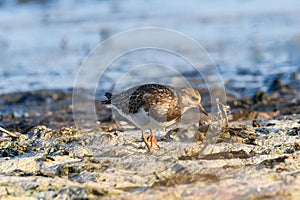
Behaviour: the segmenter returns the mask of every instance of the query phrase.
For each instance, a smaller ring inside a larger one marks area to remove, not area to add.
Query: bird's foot
[[[147,138],[145,137],[143,133],[142,134],[142,139],[146,146],[149,152],[151,152],[152,151],[154,146],[158,147],[159,148],[161,147],[159,146],[156,138],[152,131],[151,132],[151,133],[149,137]],[[150,146],[149,144],[150,142]]]
[[[146,146],[149,152],[152,151],[152,147],[151,149],[148,142],[148,140],[143,134],[142,139]]]
[[[151,132],[151,133],[149,137],[147,138],[147,142],[150,143],[150,147],[149,151],[152,151],[154,146],[157,146],[155,147],[160,148],[160,146],[159,146],[156,138],[152,131]]]

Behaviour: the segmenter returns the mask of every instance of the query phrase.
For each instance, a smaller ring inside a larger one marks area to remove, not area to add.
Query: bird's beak
[[[199,104],[198,107],[200,111],[201,112],[205,114],[207,117],[208,115],[208,114],[205,110],[201,104]]]

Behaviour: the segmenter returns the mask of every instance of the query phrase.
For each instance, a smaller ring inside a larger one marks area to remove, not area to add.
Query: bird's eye
[[[197,101],[199,99],[197,97],[193,96],[190,98],[194,101]]]

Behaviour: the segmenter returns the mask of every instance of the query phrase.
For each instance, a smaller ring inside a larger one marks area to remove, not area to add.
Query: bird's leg
[[[152,130],[150,129],[151,134],[150,135],[148,139],[147,139],[150,143],[150,147],[149,151],[152,151],[153,147],[153,144],[159,148],[160,148],[156,139],[155,135],[154,135]]]
[[[142,139],[144,142],[149,152],[151,151],[151,150],[146,137],[145,138],[144,133],[142,129]]]

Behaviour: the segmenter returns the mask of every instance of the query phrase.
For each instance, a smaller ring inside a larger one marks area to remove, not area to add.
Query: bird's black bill
[[[204,113],[207,117],[208,115],[208,114],[205,110],[201,104],[199,104],[199,108],[200,112]]]

